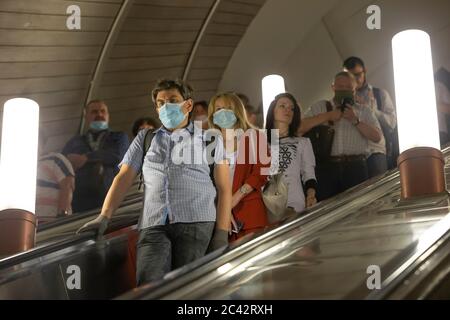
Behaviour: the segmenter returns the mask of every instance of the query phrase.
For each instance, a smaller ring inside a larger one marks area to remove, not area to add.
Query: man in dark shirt
[[[89,128],[86,134],[73,137],[64,147],[62,153],[78,168],[76,172],[75,188],[72,205],[74,212],[77,212],[100,208],[114,177],[118,171],[118,165],[122,159],[129,145],[128,136],[123,132],[114,132],[109,130],[109,114],[107,105],[102,100],[93,100],[86,105],[85,112],[85,124]]]

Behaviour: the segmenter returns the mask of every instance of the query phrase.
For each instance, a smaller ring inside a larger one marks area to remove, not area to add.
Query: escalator
[[[220,258],[200,264],[192,264],[168,274],[163,282],[140,287],[118,298],[122,299],[222,299],[226,300],[253,299],[425,299],[450,298],[448,293],[450,274],[450,205],[447,194],[399,202],[400,192],[398,172],[392,172],[379,179],[368,181],[320,205],[306,215],[286,222],[280,227],[243,243],[233,250],[225,251]],[[448,183],[450,168],[446,165],[445,170]],[[449,150],[445,150],[445,159],[449,157]]]
[[[66,238],[72,236],[77,229],[85,223],[95,218],[99,213],[100,208],[84,212],[78,213],[46,223],[38,225],[36,237],[36,246],[40,246],[50,242]],[[142,196],[142,192],[138,188],[139,182],[135,180],[135,183],[131,186],[120,207],[113,218],[121,217],[121,220],[124,221],[126,215],[132,220],[136,220],[136,212],[141,208]]]
[[[36,237],[36,245],[34,249],[12,256],[0,259],[0,299],[110,299],[135,287],[135,245],[137,237],[136,227],[142,206],[142,195],[134,185],[117,211],[110,223],[106,235],[103,239],[96,241],[92,232],[76,235],[76,230],[85,223],[93,219],[99,214],[99,210],[93,210],[77,214],[38,226]],[[78,284],[74,277],[80,275]]]
[[[422,278],[445,279],[450,275],[449,260],[441,246],[450,246],[449,200],[446,194],[409,201],[399,201],[400,188],[398,172],[394,171],[366,182],[312,208],[303,215],[290,218],[263,233],[249,235],[232,244],[168,274],[160,281],[134,289],[136,224],[141,208],[141,195],[133,192],[123,204],[111,224],[108,235],[103,240],[95,241],[93,234],[74,235],[75,230],[99,212],[87,213],[76,218],[71,217],[64,223],[43,228],[38,232],[38,248],[0,261],[0,299],[198,299],[383,299],[420,296],[415,290],[419,285],[425,286],[426,282],[416,280],[417,286],[405,288],[417,271],[426,269],[428,259],[439,257],[433,264],[442,268],[440,273],[430,271]],[[70,288],[71,276],[69,266],[78,266],[81,272],[80,288]],[[438,298],[445,292],[435,280],[435,288],[426,288]],[[449,182],[450,168],[446,167],[446,177]],[[446,150],[445,157],[450,157],[450,150]],[[375,276],[379,276],[379,289]]]

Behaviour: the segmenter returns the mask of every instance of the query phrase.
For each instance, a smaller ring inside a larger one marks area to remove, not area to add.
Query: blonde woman
[[[262,229],[268,225],[266,210],[262,198],[261,189],[267,181],[267,177],[261,169],[270,167],[270,158],[263,164],[258,152],[259,148],[266,148],[265,153],[267,155],[267,142],[261,140],[261,136],[257,135],[256,141],[252,141],[258,148],[255,153],[259,155],[252,161],[250,161],[250,151],[256,151],[250,149],[252,144],[248,138],[247,134],[250,129],[255,130],[248,122],[244,106],[238,96],[232,93],[222,93],[213,97],[210,102],[208,110],[208,120],[210,127],[220,130],[224,139],[225,153],[230,166],[230,178],[232,186],[232,213],[233,231],[232,240],[239,238],[248,233],[257,231]]]

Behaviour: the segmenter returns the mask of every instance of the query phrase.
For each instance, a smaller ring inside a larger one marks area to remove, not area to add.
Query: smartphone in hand
[[[244,223],[239,220],[236,220],[232,221],[232,233],[236,233],[236,234],[240,232],[243,228],[244,227]]]

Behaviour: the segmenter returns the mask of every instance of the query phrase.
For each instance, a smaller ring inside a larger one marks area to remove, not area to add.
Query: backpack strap
[[[215,163],[213,160],[213,163],[211,164],[209,164],[210,176],[212,182],[214,186],[215,187],[216,187],[215,182],[214,175],[214,171]],[[214,143],[216,138],[210,140],[206,140],[206,147],[207,147],[212,143]],[[215,147],[212,151],[211,155],[213,158],[214,159],[215,157]]]
[[[142,165],[140,174],[139,183],[138,189],[140,190],[143,182],[143,166],[145,158],[146,155],[150,147],[155,134],[153,131],[153,129],[147,129],[146,133],[145,134],[143,148],[142,161]]]
[[[382,104],[381,89],[379,88],[373,87],[372,89],[374,96],[375,99],[377,103],[377,109],[381,111],[382,111]]]
[[[333,108],[330,101],[327,100],[326,103],[326,108],[327,112],[331,112],[333,109]],[[334,122],[332,121],[330,121],[328,122],[330,126],[333,126],[334,124]]]

